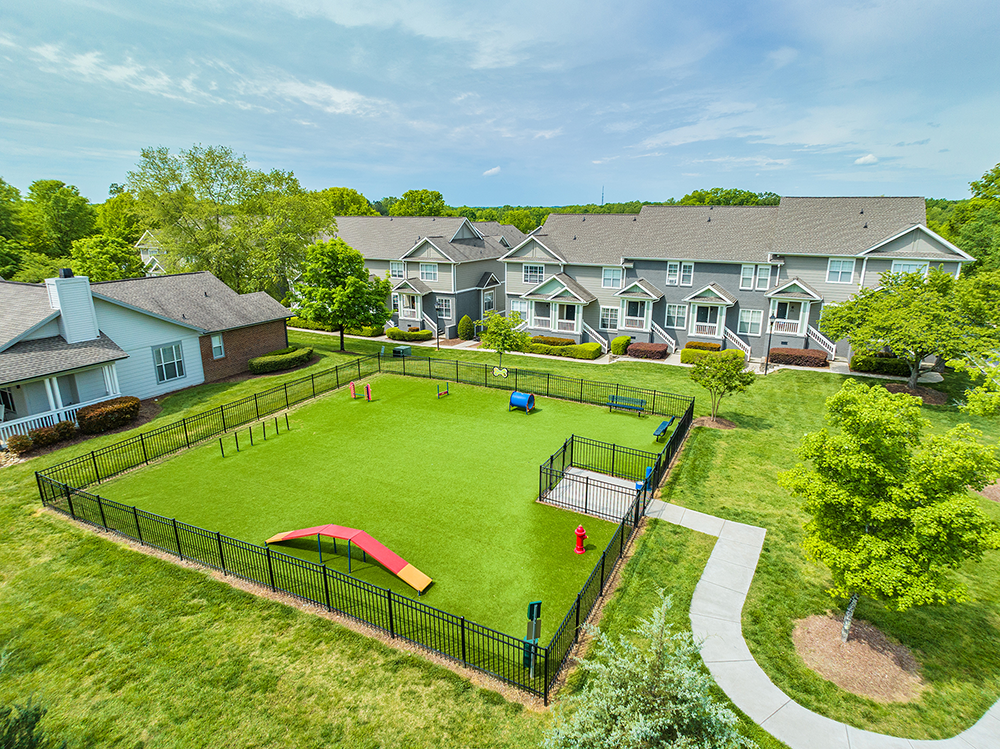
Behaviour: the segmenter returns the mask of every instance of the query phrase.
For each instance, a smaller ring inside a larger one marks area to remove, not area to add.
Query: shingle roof
[[[533,236],[540,242],[568,262],[601,264],[608,263],[617,265],[632,243],[638,221],[636,216],[627,214],[550,214],[545,223]]]
[[[287,318],[294,314],[264,292],[239,295],[209,272],[190,273],[93,283],[91,287],[95,295],[130,306],[199,330],[204,333],[228,330]]]
[[[484,289],[492,286],[501,285],[502,283],[496,276],[494,273],[488,271],[483,273],[475,287],[475,288]]]
[[[58,311],[50,307],[47,291],[45,285],[0,281],[0,351],[12,341],[43,322],[58,315]]]
[[[461,239],[453,241],[448,241],[450,237],[442,236],[430,236],[423,238],[429,241],[448,257],[457,262],[468,262],[472,261],[499,258],[511,249],[499,243],[498,238],[489,236],[482,239]],[[410,248],[400,254],[405,254]]]
[[[627,257],[650,258],[766,262],[774,233],[774,219],[780,208],[769,206],[642,206],[633,242],[621,254]]]
[[[694,292],[683,299],[683,301],[690,301],[694,302],[701,301],[704,303],[710,303],[710,297],[705,297],[701,295],[706,291],[711,291],[713,295],[723,301],[730,306],[736,304],[737,300],[728,291],[718,284],[713,282],[699,290]]]
[[[522,242],[527,235],[511,224],[501,224],[495,221],[482,221],[478,222],[472,222],[473,226],[485,237],[498,237],[502,236],[507,240],[511,247],[513,247]]]
[[[455,235],[466,219],[461,217],[425,217],[342,216],[336,217],[337,227],[334,236],[342,239],[368,259],[398,259],[415,245],[423,237],[444,237],[449,240]]]
[[[557,273],[542,282],[535,288],[543,286],[549,283],[554,279],[559,281],[563,286],[585,302],[589,303],[594,301],[598,298],[592,293],[567,274],[561,273]],[[527,299],[549,300],[550,295],[534,293],[530,290],[521,296]]]
[[[651,298],[655,300],[662,298],[665,294],[657,287],[646,279],[640,277],[630,282],[620,291],[614,295],[620,297],[635,296],[641,298]],[[639,292],[632,291],[632,287],[638,286],[640,290]]]
[[[98,339],[70,344],[59,336],[18,342],[0,354],[0,383],[12,383],[34,378],[43,377],[70,370],[127,358],[127,354],[102,333]]]
[[[432,293],[432,289],[423,281],[416,277],[409,277],[411,278],[400,279],[392,288],[393,292],[399,289],[406,284],[416,291],[422,296],[427,294]]]
[[[765,293],[765,297],[770,298],[775,298],[780,297],[798,299],[812,299],[823,300],[822,295],[812,287],[797,277],[794,277],[772,288],[772,290]],[[797,286],[803,291],[794,291],[790,290],[790,286]]]

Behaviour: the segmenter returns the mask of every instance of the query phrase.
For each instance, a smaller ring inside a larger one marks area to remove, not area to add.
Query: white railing
[[[420,315],[415,308],[402,307],[399,314],[402,319],[413,320],[420,320]]]
[[[576,332],[576,320],[567,320],[559,319],[557,322],[557,330],[565,332]]]
[[[14,434],[20,434],[27,435],[29,431],[42,427],[53,426],[60,421],[70,420],[75,422],[77,411],[82,407],[107,400],[118,396],[114,395],[105,395],[98,399],[76,404],[52,411],[45,412],[7,421],[0,422],[0,443],[5,444],[7,439]]]
[[[706,323],[694,322],[694,333],[697,335],[704,335],[716,337],[718,336],[718,323]]]
[[[533,325],[532,327],[540,329],[550,329],[550,317],[545,317],[535,316],[533,319]]]
[[[792,320],[776,319],[773,324],[773,331],[777,333],[782,333],[794,335],[799,335],[800,321],[796,320]]]
[[[751,355],[751,347],[743,341],[734,333],[728,328],[724,328],[724,336],[725,340],[744,352],[746,357],[748,363]]]
[[[834,343],[814,327],[810,325],[807,328],[807,332],[808,338],[818,344],[831,358],[835,358],[835,352],[836,348]]]
[[[662,338],[668,346],[668,352],[672,354],[677,350],[677,343],[675,339],[667,333],[667,331],[654,322],[651,323],[652,330],[655,334]]]
[[[623,328],[628,329],[645,329],[645,317],[634,317],[624,316]]]
[[[598,342],[602,346],[602,351],[606,352],[609,348],[609,341],[585,322],[581,323],[584,331],[594,342]]]

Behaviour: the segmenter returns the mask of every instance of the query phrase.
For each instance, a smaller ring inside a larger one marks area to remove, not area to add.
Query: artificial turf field
[[[527,602],[543,600],[543,641],[548,640],[616,529],[616,525],[536,503],[539,465],[572,434],[658,452],[652,431],[660,421],[561,400],[538,398],[533,413],[506,410],[510,393],[451,382],[449,396],[437,398],[437,381],[383,375],[365,380],[373,386],[374,402],[365,402],[361,380],[355,400],[345,388],[301,406],[290,414],[291,429],[274,436],[273,419],[265,442],[257,425],[252,448],[243,428],[237,453],[232,435],[224,438],[225,458],[217,440],[101,486],[102,496],[257,544],[280,532],[330,523],[365,530],[434,580],[421,601],[488,626],[522,637]],[[351,565],[355,577],[415,598],[413,589],[355,550]],[[347,573],[346,543],[323,539],[323,560],[330,567]],[[316,537],[274,546],[287,553],[318,562]],[[587,554],[575,555],[575,527],[582,523],[588,533]]]

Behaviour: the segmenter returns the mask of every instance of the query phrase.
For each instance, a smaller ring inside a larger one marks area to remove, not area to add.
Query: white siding
[[[97,368],[74,374],[79,402],[85,402],[98,399],[108,395],[104,379],[103,368]]]
[[[57,336],[60,335],[59,319],[57,318],[44,325],[32,333],[24,337],[22,340],[33,340]]]
[[[94,303],[101,330],[130,356],[116,363],[121,394],[147,398],[205,382],[201,359],[198,332],[193,330],[97,299]],[[152,348],[176,342],[181,342],[184,361],[185,377],[157,384]]]
[[[80,275],[79,277],[46,279],[50,300],[55,299],[61,312],[60,319],[60,332],[68,344],[95,339],[99,334],[91,293],[89,279]]]

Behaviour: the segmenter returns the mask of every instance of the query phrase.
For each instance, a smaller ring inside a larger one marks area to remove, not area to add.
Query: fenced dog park
[[[59,511],[165,551],[340,612],[545,697],[579,631],[627,547],[649,499],[690,426],[693,399],[659,392],[516,369],[506,370],[451,360],[382,357],[376,354],[289,383],[82,456],[36,474],[43,501]],[[421,592],[355,546],[319,532],[265,545],[265,540],[332,524],[365,536],[435,581]],[[522,636],[528,602],[543,601],[541,644],[526,643]],[[536,396],[532,410],[510,410],[512,391]],[[647,418],[608,406],[622,399],[640,402]],[[574,554],[575,527],[586,525],[588,554]],[[667,435],[653,435],[664,418],[674,417]]]

